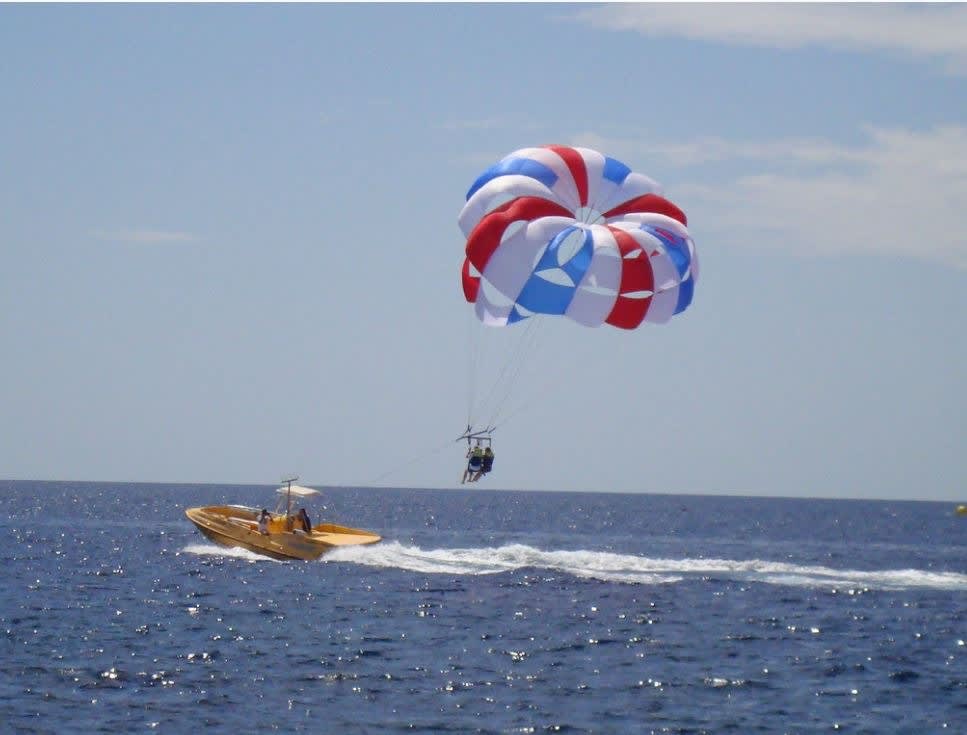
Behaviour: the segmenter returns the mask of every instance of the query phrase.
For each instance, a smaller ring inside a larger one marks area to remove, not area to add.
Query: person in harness
[[[484,450],[481,470],[477,477],[478,480],[481,475],[487,475],[492,470],[494,459],[494,453],[489,445]]]
[[[467,458],[468,456],[468,463],[462,478],[461,483],[472,482],[478,477],[482,469],[484,460],[484,451],[478,442],[472,449],[468,449]]]

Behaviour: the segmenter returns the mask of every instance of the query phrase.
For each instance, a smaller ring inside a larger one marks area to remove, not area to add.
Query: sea
[[[272,505],[273,486],[184,485],[0,481],[3,568],[0,580],[0,733],[260,732],[403,733],[967,733],[967,522],[949,503],[632,494],[498,491],[485,489],[327,488],[310,512],[315,522],[325,520],[377,531],[385,540],[373,546],[338,549],[314,562],[281,562],[209,543],[183,515],[189,506],[229,503]]]

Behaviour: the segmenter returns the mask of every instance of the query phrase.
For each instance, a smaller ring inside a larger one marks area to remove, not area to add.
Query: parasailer
[[[482,463],[482,467],[477,479],[491,472],[495,456],[490,445],[484,448],[484,453]]]
[[[550,145],[516,150],[480,174],[469,189],[458,222],[466,238],[462,277],[463,292],[478,321],[489,327],[508,327],[540,317],[564,317],[588,328],[607,324],[631,331],[646,322],[663,323],[689,308],[698,274],[698,259],[683,210],[661,195],[659,184],[615,159],[587,148]],[[478,435],[475,397],[471,395],[466,440]],[[487,439],[498,424],[499,404],[483,423]],[[504,366],[498,379],[514,380],[518,371]],[[509,390],[490,390],[500,400]]]
[[[468,462],[461,483],[472,482],[479,478],[483,466],[484,456],[484,451],[479,442],[467,451]]]

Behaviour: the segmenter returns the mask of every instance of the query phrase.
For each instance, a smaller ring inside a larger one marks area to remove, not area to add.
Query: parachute
[[[538,314],[563,316],[589,328],[605,324],[631,330],[645,322],[662,323],[685,310],[692,301],[699,265],[684,212],[659,194],[660,185],[617,160],[590,149],[551,145],[517,150],[483,172],[470,187],[458,223],[467,239],[462,274],[463,293],[479,320],[489,326],[509,326]]]
[[[463,293],[477,320],[488,327],[509,327],[526,321],[522,341],[532,346],[531,325],[540,317],[565,318],[585,327],[611,326],[630,331],[645,323],[665,323],[691,305],[698,274],[697,254],[683,210],[661,195],[658,183],[617,160],[587,148],[549,145],[517,149],[480,174],[468,190],[458,223],[466,239],[462,276]],[[472,363],[467,428],[461,439],[489,440],[519,372],[525,349],[518,347],[500,370],[497,380],[488,395],[499,399],[484,422],[477,422],[486,407],[476,405],[476,367]],[[471,346],[471,362],[479,348]]]

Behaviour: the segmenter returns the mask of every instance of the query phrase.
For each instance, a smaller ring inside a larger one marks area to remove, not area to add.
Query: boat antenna
[[[286,485],[287,489],[287,509],[286,516],[291,516],[291,484],[299,479],[299,476],[289,476],[282,478],[281,482]]]

